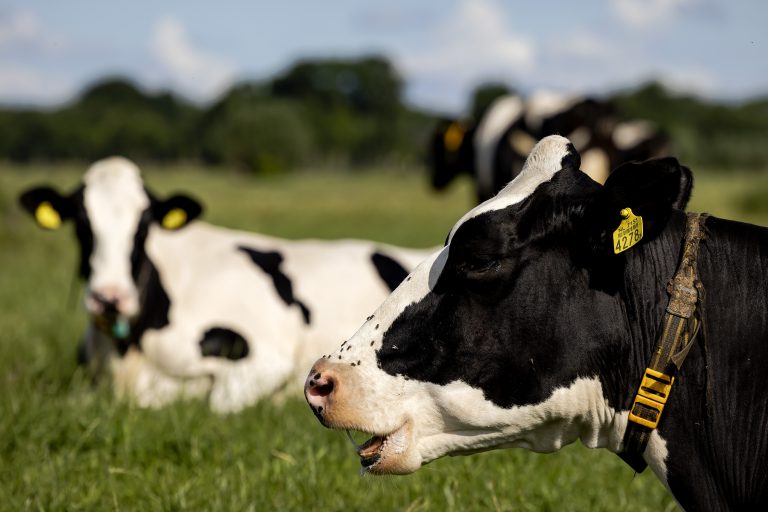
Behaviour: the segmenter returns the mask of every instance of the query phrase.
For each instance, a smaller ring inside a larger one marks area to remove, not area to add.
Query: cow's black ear
[[[203,210],[201,203],[186,195],[178,194],[172,196],[165,200],[155,200],[152,207],[154,217],[164,229],[171,230],[176,230],[185,226],[190,222],[200,216]]]
[[[629,162],[621,165],[610,174],[601,193],[596,212],[597,216],[592,218],[602,229],[602,239],[604,243],[610,243],[614,253],[619,253],[641,242],[646,242],[656,237],[664,228],[673,210],[684,208],[690,196],[693,181],[691,171],[682,165],[674,158],[669,157],[638,162]]]
[[[49,230],[54,230],[59,228],[63,221],[73,217],[74,215],[74,205],[71,197],[63,196],[55,189],[45,186],[30,189],[22,193],[19,197],[19,201],[21,205],[26,211],[32,215],[38,225],[42,228]]]
[[[468,170],[463,168],[467,146],[472,141],[466,125],[459,120],[451,119],[442,119],[436,126],[432,135],[430,157],[432,172],[431,176],[433,187],[438,190],[444,189],[460,172]]]

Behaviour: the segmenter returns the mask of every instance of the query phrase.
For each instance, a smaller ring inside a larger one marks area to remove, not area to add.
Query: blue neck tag
[[[127,320],[119,317],[112,327],[112,332],[113,336],[117,339],[125,339],[129,336],[130,332],[130,326]]]

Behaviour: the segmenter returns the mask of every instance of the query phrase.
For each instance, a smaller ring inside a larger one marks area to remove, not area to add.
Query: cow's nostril
[[[309,388],[307,392],[309,396],[322,398],[332,394],[335,383],[332,377],[323,377],[319,375],[314,375],[315,379],[309,381]]]
[[[117,313],[118,311],[119,300],[116,294],[109,294],[101,293],[97,291],[91,292],[91,297],[100,307],[104,313]]]
[[[308,391],[309,395],[315,397],[325,397],[329,395],[333,392],[334,386],[333,380],[328,379],[324,384],[319,381],[313,386],[311,385]]]
[[[323,421],[323,416],[327,413],[329,402],[334,394],[337,390],[338,383],[333,372],[312,372],[308,378],[305,387],[305,397],[308,403],[317,417]]]

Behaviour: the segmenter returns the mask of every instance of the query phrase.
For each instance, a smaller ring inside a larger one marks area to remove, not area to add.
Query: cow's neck
[[[768,417],[764,401],[754,397],[763,396],[768,383],[765,372],[745,372],[734,351],[742,351],[752,359],[755,368],[768,366],[764,343],[768,338],[768,276],[768,234],[764,229],[729,225],[720,230],[721,220],[710,217],[698,262],[699,274],[706,290],[702,307],[704,324],[675,381],[660,424],[645,454],[651,468],[669,488],[684,508],[717,510],[730,508],[746,495],[761,495],[761,483],[751,476],[768,474],[768,446],[753,445],[737,451],[732,448],[741,439],[764,439],[764,423],[751,418]],[[620,352],[624,364],[620,371],[604,369],[602,376],[609,402],[617,411],[617,427],[626,426],[626,417],[644,369],[649,364],[669,298],[666,287],[678,264],[683,243],[685,215],[676,212],[661,235],[650,243],[634,248],[626,257],[625,284],[620,293],[630,340]]]
[[[768,385],[766,340],[768,336],[768,229],[712,218],[706,222],[707,236],[702,243],[698,264],[699,273],[705,292],[702,307],[704,325],[674,384],[659,430],[661,436],[668,440],[669,450],[668,468],[670,488],[685,508],[714,510],[745,508],[747,496],[752,504],[768,502],[768,446],[765,442],[765,420],[768,416],[765,394]]]
[[[589,443],[582,434],[582,442],[588,447],[602,447],[617,453],[621,450],[629,410],[644,370],[649,363],[669,298],[665,286],[675,273],[683,241],[684,217],[675,215],[661,235],[651,242],[636,247],[614,262],[621,263],[614,268],[600,267],[605,274],[591,284],[592,298],[586,302],[599,305],[594,309],[605,317],[601,320],[602,332],[595,333],[599,340],[599,347],[586,361],[587,366],[599,376],[602,394],[606,409],[601,416],[592,416],[601,419],[592,426],[594,442]],[[645,454],[650,467],[663,483],[667,483],[668,438],[655,432],[652,436]]]

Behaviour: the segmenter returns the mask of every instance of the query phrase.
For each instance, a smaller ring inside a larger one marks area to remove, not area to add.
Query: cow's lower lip
[[[408,440],[408,423],[406,422],[398,429],[388,434],[382,435],[375,435],[357,448],[357,452],[362,466],[364,470],[371,470],[385,458],[389,456],[399,455],[407,450]]]

